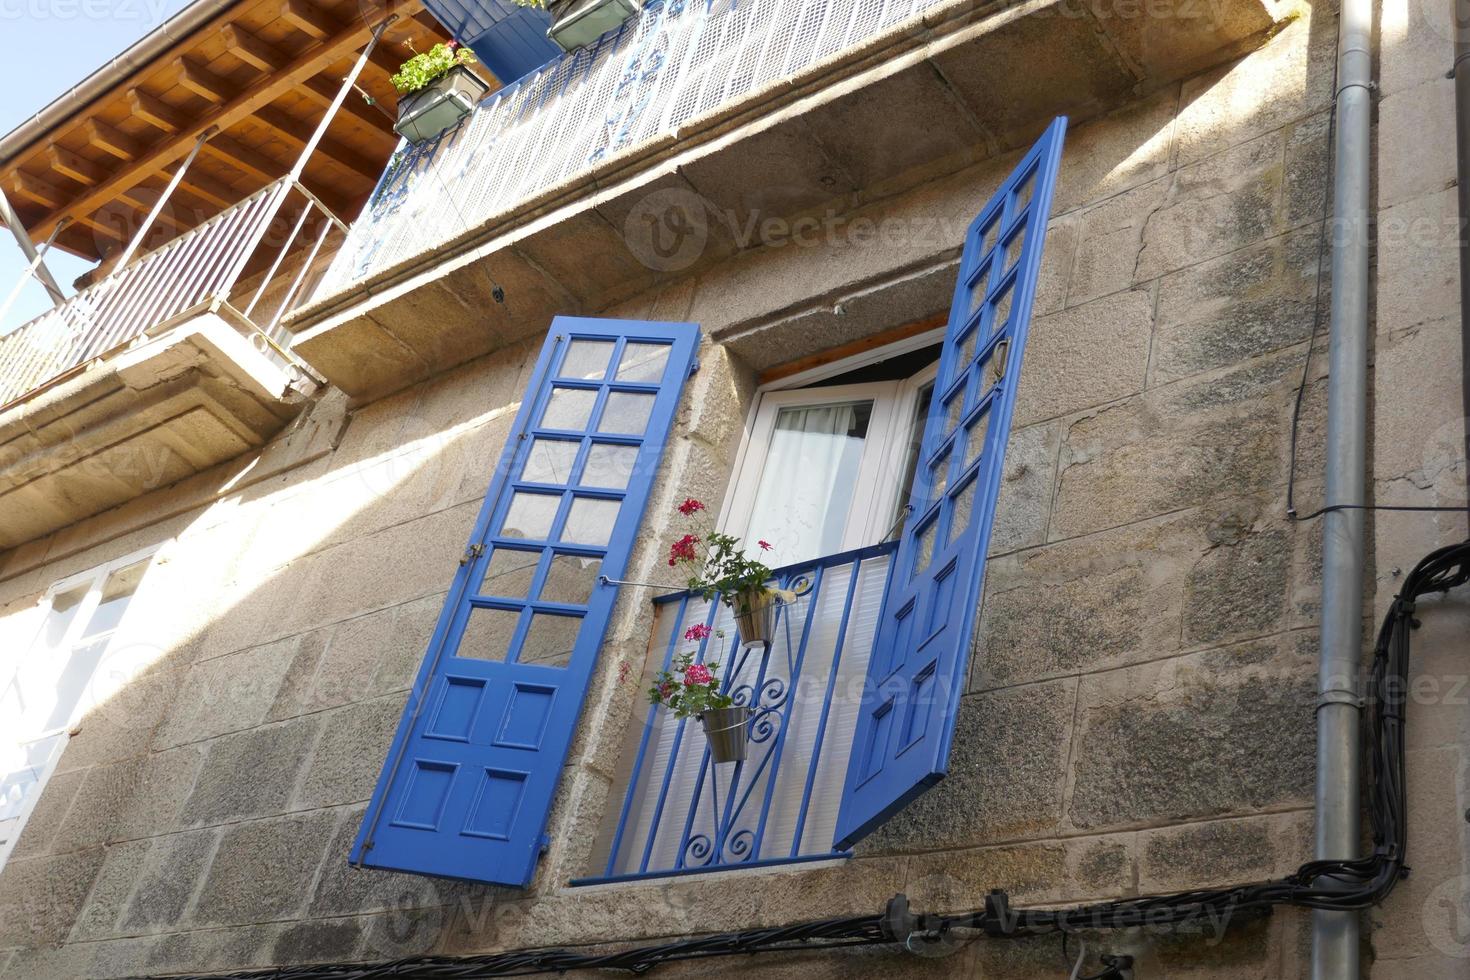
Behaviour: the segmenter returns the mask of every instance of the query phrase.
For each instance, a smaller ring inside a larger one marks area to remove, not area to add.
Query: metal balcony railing
[[[778,570],[777,582],[798,594],[795,602],[781,608],[770,648],[741,645],[728,607],[688,592],[658,598],[653,649],[661,651],[664,670],[683,652],[694,651],[699,662],[720,662],[724,690],[752,709],[746,761],[713,766],[698,721],[674,719],[665,708],[650,708],[602,876],[581,883],[714,870],[733,865],[769,864],[832,858],[835,825],[867,669],[896,543],[887,543]],[[704,640],[685,639],[686,629],[700,622],[711,626],[715,634]]]
[[[323,297],[436,248],[506,213],[552,186],[584,174],[613,154],[679,131],[754,92],[791,77],[947,1],[943,0],[665,0],[653,4],[594,46],[569,53],[494,94],[449,137],[400,150],[317,291]]]
[[[131,262],[0,339],[0,408],[90,361],[184,317],[228,305],[257,330],[257,346],[278,353],[287,346],[279,322],[295,300],[303,296],[316,261],[333,228],[344,235],[347,226],[293,178],[287,175],[264,187],[210,220]]]

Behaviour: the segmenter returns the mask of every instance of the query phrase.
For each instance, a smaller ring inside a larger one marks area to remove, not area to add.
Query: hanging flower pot
[[[641,8],[640,0],[547,0],[545,4],[552,21],[547,33],[548,37],[565,51],[572,51],[591,44],[638,13]]]
[[[744,761],[747,756],[748,738],[747,731],[751,710],[748,706],[738,705],[729,707],[708,709],[698,716],[706,736],[712,762],[718,764]]]
[[[412,143],[420,143],[436,138],[455,126],[472,111],[488,90],[488,85],[467,68],[475,60],[470,52],[456,45],[438,44],[430,51],[411,58],[391,80],[401,93],[398,102],[398,117],[393,129]]]
[[[762,587],[742,590],[729,598],[741,644],[769,644],[774,636],[776,614],[781,602],[781,593]]]

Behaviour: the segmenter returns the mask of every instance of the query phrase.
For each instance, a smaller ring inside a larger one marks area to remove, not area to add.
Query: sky
[[[190,0],[0,0],[0,132],[7,133],[185,6]],[[0,335],[43,312],[50,304],[44,289],[32,279],[0,323]],[[0,223],[0,304],[8,297],[28,263],[8,232]],[[48,267],[69,294],[72,280],[89,268],[91,264],[58,250],[49,254]]]

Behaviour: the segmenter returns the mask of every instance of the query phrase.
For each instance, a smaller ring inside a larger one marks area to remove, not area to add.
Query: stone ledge
[[[1058,112],[1089,119],[1169,82],[1237,56],[1266,35],[1274,20],[1260,0],[1229,0],[1209,18],[1163,17],[1167,24],[1129,24],[1051,0],[1032,0],[998,9],[958,3],[941,9],[943,27],[891,31],[821,67],[824,74],[773,86],[679,133],[679,139],[646,146],[565,187],[559,187],[424,254],[306,307],[293,318],[296,352],[358,402],[376,399],[481,354],[543,331],[552,314],[602,310],[676,276],[691,276],[751,244],[738,238],[751,217],[789,219],[831,208],[843,213],[858,201],[888,196],[1025,144]],[[624,233],[631,220],[654,205],[704,210],[707,239],[695,258],[670,267]],[[714,336],[730,336],[792,315],[746,302],[737,321],[704,324]],[[927,289],[947,276],[913,282],[923,299],[942,310],[950,288]],[[889,142],[902,151],[873,154],[870,134],[877,126],[900,130]],[[910,269],[944,262],[938,245]],[[858,330],[868,311],[855,308],[849,322]],[[491,298],[494,284],[504,287],[505,304]],[[877,316],[891,303],[872,303]]]
[[[289,389],[294,375],[268,358],[220,316],[209,312],[186,322],[0,412],[0,550],[13,548],[264,445],[297,414],[305,401]]]

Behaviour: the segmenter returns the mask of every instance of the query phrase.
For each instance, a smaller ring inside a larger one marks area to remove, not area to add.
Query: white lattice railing
[[[304,279],[333,227],[342,228],[340,221],[289,176],[269,184],[222,213],[135,260],[0,339],[0,406],[6,405],[60,375],[133,340],[183,314],[229,300],[253,256],[276,254],[255,290],[242,298],[243,313],[259,325],[262,336],[283,347],[285,340],[277,324],[292,302],[306,291]],[[271,230],[292,192],[305,200],[291,213],[290,235]],[[276,281],[283,269],[296,280],[287,284]]]
[[[400,151],[316,292],[318,298],[332,295],[360,280],[435,248],[517,207],[546,188],[588,171],[610,155],[673,132],[746,96],[942,4],[945,0],[667,0],[647,6],[642,13],[592,47],[568,54],[490,97],[452,136]]]

